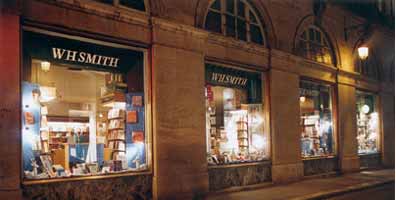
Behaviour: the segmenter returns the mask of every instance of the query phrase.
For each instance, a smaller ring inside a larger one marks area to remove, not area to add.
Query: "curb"
[[[340,189],[324,192],[316,193],[290,199],[291,200],[319,200],[338,196],[349,193],[360,191],[377,187],[389,184],[395,183],[395,180],[387,180],[385,181],[374,181],[371,183],[362,183],[357,185],[351,186],[345,187],[347,188]]]

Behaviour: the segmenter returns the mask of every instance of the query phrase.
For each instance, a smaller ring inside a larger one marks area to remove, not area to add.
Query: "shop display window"
[[[301,136],[301,154],[303,158],[321,156],[326,156],[334,154],[333,120],[332,117],[331,88],[329,85],[321,84],[309,81],[301,80],[300,83],[300,114]]]
[[[260,161],[268,158],[268,136],[264,129],[265,123],[262,95],[262,82],[260,73],[248,72],[221,67],[207,64],[206,69],[206,85],[205,89],[206,105],[206,125],[207,141],[208,161],[209,165],[216,165],[238,163]]]
[[[365,92],[357,91],[356,95],[357,127],[358,153],[362,154],[379,153],[379,118],[378,113],[376,110],[376,95],[369,93]]]
[[[112,174],[148,170],[147,159],[147,143],[145,127],[145,114],[143,62],[143,52],[129,53],[133,50],[121,50],[84,42],[26,32],[24,32],[24,61],[22,87],[22,133],[23,155],[23,172],[25,180],[60,178]],[[87,63],[89,53],[92,61]]]

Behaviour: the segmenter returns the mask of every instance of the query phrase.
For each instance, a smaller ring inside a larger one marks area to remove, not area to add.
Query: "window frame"
[[[266,45],[266,38],[265,29],[258,14],[256,13],[256,9],[248,2],[245,0],[232,0],[234,6],[233,13],[227,12],[227,0],[212,0],[209,4],[208,8],[205,14],[203,25],[203,28],[208,31],[228,37],[233,38],[237,40],[264,46]],[[206,22],[209,12],[214,12],[221,15],[221,19],[220,23],[221,25],[221,33],[215,32],[206,28]],[[252,41],[251,37],[251,33],[250,26],[252,25],[259,27],[261,38],[262,36],[262,43],[257,43]],[[239,39],[238,34],[238,19],[244,21],[246,31],[246,40]],[[227,23],[226,16],[230,16],[234,18],[234,36],[227,35]],[[242,2],[244,5],[244,12],[245,16],[243,17],[239,16],[237,6],[238,2]],[[214,9],[210,7],[217,1],[221,2],[220,3],[220,10]],[[250,13],[252,13],[256,19],[256,22],[250,19]]]
[[[22,26],[21,33],[26,32],[31,32],[43,35],[59,37],[71,40],[79,41],[106,46],[112,48],[123,48],[129,50],[143,52],[143,58],[142,62],[143,68],[143,89],[145,124],[144,122],[145,129],[144,133],[145,141],[145,155],[147,168],[139,171],[121,171],[113,173],[81,176],[62,177],[39,179],[26,179],[24,174],[23,163],[23,145],[20,146],[21,157],[19,165],[21,166],[20,174],[20,178],[22,185],[29,185],[42,184],[56,182],[64,182],[80,180],[89,180],[104,179],[118,177],[131,176],[148,175],[153,173],[152,146],[152,115],[151,84],[150,77],[151,71],[149,65],[149,53],[148,49],[115,42],[111,39],[103,40],[92,37],[79,36],[71,34],[57,32],[29,26]],[[32,59],[23,55],[21,59],[21,75],[25,69],[25,65],[31,63],[27,59],[31,60]],[[20,139],[21,143],[23,139],[22,134],[22,123],[19,125],[21,137]],[[19,83],[22,84],[22,76]],[[24,47],[23,40],[21,46]],[[22,103],[22,94],[20,97]],[[20,112],[22,112],[21,108]]]
[[[270,128],[270,115],[269,96],[267,92],[269,90],[268,77],[268,73],[265,72],[258,69],[247,68],[245,67],[232,64],[226,64],[213,60],[209,60],[205,61],[205,67],[207,64],[225,68],[243,71],[250,73],[255,73],[260,74],[261,84],[261,99],[260,103],[263,109],[263,113],[262,114],[264,118],[264,136],[267,137],[266,144],[265,142],[266,147],[264,151],[267,156],[263,159],[258,161],[249,161],[234,163],[227,163],[214,165],[210,165],[207,163],[208,168],[220,168],[235,167],[244,166],[257,165],[263,163],[270,163],[272,156],[272,148]],[[205,150],[207,155],[208,144],[207,139],[208,135],[205,129],[205,143],[206,147]],[[207,83],[205,79],[205,85],[202,87],[204,88]],[[206,72],[206,66],[205,68],[205,74]]]
[[[331,65],[335,65],[336,63],[336,59],[334,51],[333,46],[330,39],[325,32],[318,27],[314,25],[310,25],[297,35],[296,50],[297,54],[304,57],[305,58],[316,62]],[[330,63],[324,61],[325,56],[325,51],[328,51],[330,55]],[[309,33],[312,29],[313,31],[313,40],[310,39],[310,33]],[[313,52],[313,47],[316,46],[320,48],[320,50],[315,50],[317,51]],[[316,32],[320,34],[320,42],[317,41],[317,36]],[[319,60],[314,58],[317,56],[320,55],[322,61],[317,61]],[[299,46],[302,41],[303,45]],[[300,48],[303,47],[302,51],[298,48]],[[306,38],[303,37],[304,34]]]
[[[359,153],[359,149],[358,146],[357,147],[357,151],[356,151],[359,157],[360,156],[371,155],[382,154],[382,142],[383,144],[382,137],[383,134],[382,129],[382,112],[380,102],[381,98],[379,94],[375,92],[360,88],[356,88],[355,91],[355,98],[356,96],[355,104],[356,108],[357,106],[357,99],[358,93],[366,95],[372,95],[374,98],[374,111],[377,112],[378,116],[378,125],[377,129],[378,133],[376,140],[377,150],[376,152],[368,153]],[[357,116],[359,114],[357,108],[355,113],[356,117],[356,136],[358,136],[358,124],[357,126],[358,121]],[[357,145],[359,146],[359,141],[357,141]]]
[[[318,159],[333,158],[338,156],[338,138],[338,114],[337,116],[338,110],[336,99],[337,98],[336,89],[334,83],[317,79],[312,78],[303,76],[300,76],[299,81],[299,85],[301,81],[309,82],[321,85],[328,86],[329,88],[331,112],[331,116],[332,118],[331,120],[333,125],[332,128],[332,132],[333,140],[332,138],[333,147],[333,151],[332,153],[327,155],[311,156],[306,156],[308,157],[301,156],[301,160],[311,160]],[[299,122],[301,119],[300,102],[298,98],[299,105]],[[300,133],[299,139],[301,143],[301,131]],[[299,123],[299,127],[301,128],[303,126]],[[300,155],[301,155],[302,149],[300,149]],[[300,85],[299,87],[299,91],[301,89]],[[299,96],[300,98],[300,93]]]

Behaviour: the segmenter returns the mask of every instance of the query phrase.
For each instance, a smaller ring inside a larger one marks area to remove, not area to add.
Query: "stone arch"
[[[320,21],[318,24],[318,20],[315,20],[315,16],[311,14],[308,15],[304,16],[299,22],[296,27],[295,33],[292,41],[293,43],[292,48],[293,46],[292,52],[296,54],[296,48],[298,40],[298,36],[304,31],[310,27],[313,26],[320,30],[323,33],[330,44],[329,45],[332,51],[333,55],[333,66],[339,68],[341,63],[340,60],[341,60],[338,46],[336,34],[329,30],[336,30],[335,28],[330,26],[327,24],[325,19]]]
[[[267,48],[276,48],[277,46],[277,39],[275,33],[274,27],[271,19],[264,4],[261,1],[257,0],[246,0],[251,6],[255,8],[257,14],[261,24],[262,24],[264,31],[265,43],[267,46]],[[195,27],[202,28],[204,28],[204,21],[209,7],[214,0],[198,0],[196,5],[195,18]]]

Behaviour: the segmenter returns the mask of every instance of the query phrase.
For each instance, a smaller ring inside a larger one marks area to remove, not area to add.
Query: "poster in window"
[[[143,104],[142,96],[132,96],[132,105],[134,106],[141,107]]]
[[[144,135],[143,131],[133,131],[132,134],[132,141],[133,143],[140,142],[144,142]]]
[[[138,122],[137,111],[135,110],[131,110],[133,111],[127,111],[127,123],[136,123]]]

